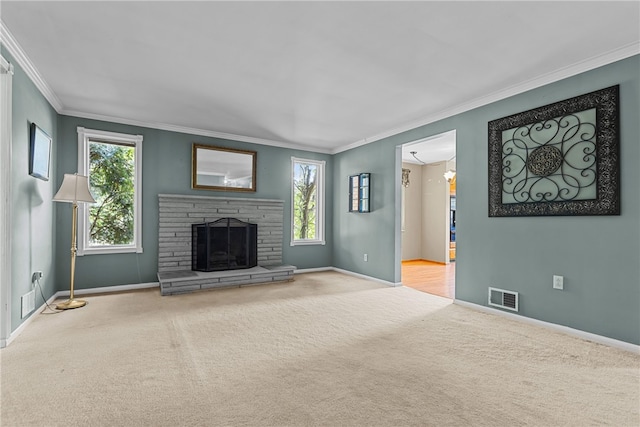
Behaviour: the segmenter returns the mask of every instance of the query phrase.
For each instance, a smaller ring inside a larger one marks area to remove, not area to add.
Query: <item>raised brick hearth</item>
[[[283,201],[270,199],[234,198],[160,194],[158,198],[159,202],[159,234],[158,275],[162,295],[168,295],[212,288],[234,287],[279,281],[292,280],[295,266],[282,265],[283,227]],[[231,270],[204,273],[191,271],[191,224],[196,223],[212,222],[227,216],[258,225],[258,267],[249,269]]]

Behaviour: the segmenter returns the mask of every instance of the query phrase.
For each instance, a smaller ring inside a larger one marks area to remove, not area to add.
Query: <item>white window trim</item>
[[[142,144],[143,136],[88,129],[78,126],[78,173],[88,177],[89,171],[89,141],[93,139],[132,146],[135,150],[135,167],[134,188],[136,200],[134,206],[134,242],[130,245],[89,246],[89,236],[86,229],[89,223],[89,210],[84,202],[78,205],[78,241],[77,256],[93,254],[138,253],[143,253],[142,242]]]
[[[290,246],[316,245],[325,245],[325,189],[325,161],[307,159],[291,157],[291,241]],[[317,239],[294,239],[294,190],[294,184],[295,163],[304,163],[313,164],[318,167],[317,185],[316,189],[317,193],[316,231]]]

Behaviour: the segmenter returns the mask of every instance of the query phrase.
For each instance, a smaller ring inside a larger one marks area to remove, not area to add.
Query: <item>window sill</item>
[[[135,247],[100,247],[98,248],[86,248],[82,251],[78,250],[77,256],[94,255],[112,254],[135,253],[143,253],[143,249]]]
[[[324,245],[327,243],[323,240],[295,240],[290,243],[290,246],[300,246],[319,245]]]

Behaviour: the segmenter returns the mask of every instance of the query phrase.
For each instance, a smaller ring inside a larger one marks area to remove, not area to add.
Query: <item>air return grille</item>
[[[518,312],[518,293],[516,292],[501,289],[489,287],[488,298],[488,305],[498,307]]]

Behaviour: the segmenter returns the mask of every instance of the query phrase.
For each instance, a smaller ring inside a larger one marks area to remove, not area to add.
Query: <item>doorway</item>
[[[455,297],[456,223],[457,196],[456,191],[456,130],[404,144],[401,148],[402,154],[401,165],[402,171],[400,220],[401,260],[400,272],[402,284],[424,292],[452,299]]]

